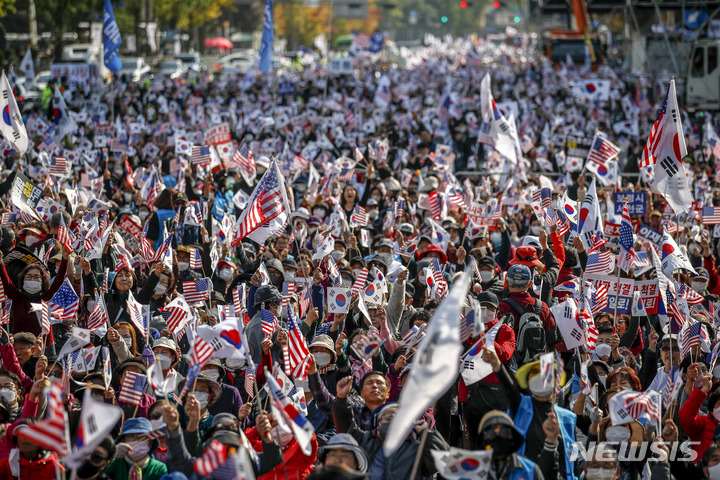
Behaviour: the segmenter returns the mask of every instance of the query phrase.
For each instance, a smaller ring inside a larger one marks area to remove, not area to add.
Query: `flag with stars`
[[[51,323],[64,322],[70,321],[76,317],[79,306],[79,298],[67,278],[49,302],[50,313],[52,321]]]
[[[187,303],[192,304],[202,303],[207,300],[209,300],[212,284],[208,278],[203,278],[198,280],[182,282],[183,288],[183,295]]]
[[[634,238],[633,229],[626,200],[623,205],[622,217],[619,236],[620,253],[618,257],[618,266],[624,271],[628,273],[635,260]]]

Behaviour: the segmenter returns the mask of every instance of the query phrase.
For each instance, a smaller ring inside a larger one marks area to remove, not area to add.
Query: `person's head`
[[[225,377],[226,370],[222,364],[219,359],[211,359],[202,367],[201,371],[204,375],[217,382],[219,382]]]
[[[364,376],[360,383],[360,394],[366,404],[370,409],[374,409],[380,405],[384,404],[388,399],[390,388],[390,382],[381,372],[375,371],[371,371]]]
[[[523,292],[528,290],[532,277],[531,271],[527,266],[520,264],[515,264],[510,267],[507,274],[507,281],[510,292]]]
[[[173,284],[173,279],[174,277],[171,269],[165,268],[163,272],[159,275],[157,284],[154,290],[153,294],[157,296],[161,296],[167,293],[170,289]]]
[[[134,280],[135,280],[133,272],[128,268],[123,268],[116,273],[113,284],[118,293],[122,294],[126,293],[131,290],[134,285]]]
[[[273,285],[261,285],[256,291],[254,299],[254,307],[258,310],[261,306],[277,316],[278,314],[282,299],[282,296],[277,288]]]
[[[676,335],[665,335],[658,344],[661,355],[661,359],[664,365],[668,368],[673,365],[679,366],[682,359],[680,350]]]
[[[488,323],[493,321],[496,317],[499,307],[499,301],[497,297],[494,293],[490,292],[481,292],[478,296],[478,301],[480,305],[481,309],[482,319],[483,323]]]
[[[118,333],[129,350],[132,356],[139,354],[137,347],[136,335],[135,330],[131,324],[127,322],[117,322],[114,326]]]
[[[152,349],[156,360],[160,365],[163,372],[165,373],[178,363],[177,345],[172,339],[161,337],[156,340],[153,343]]]
[[[642,390],[641,383],[634,369],[626,366],[614,370],[607,375],[606,384],[606,388],[611,388],[616,387],[629,389],[637,391]]]
[[[720,480],[720,442],[716,441],[709,446],[705,452],[702,459],[703,468],[703,472],[706,478],[710,480]]]
[[[31,298],[36,298],[49,289],[50,285],[50,275],[46,268],[41,263],[37,262],[36,263],[26,266],[20,273],[18,277],[18,284],[21,285],[22,290],[25,295]]]
[[[78,480],[91,480],[97,477],[114,458],[116,451],[116,446],[112,437],[107,435],[95,449],[86,457],[84,462],[76,471]]]
[[[117,371],[118,375],[113,375],[113,377],[117,378],[121,385],[125,380],[125,379],[129,372],[133,372],[138,374],[147,375],[147,370],[142,360],[142,358],[138,357],[130,357],[123,362],[117,367]]]
[[[661,227],[662,216],[662,212],[658,210],[653,210],[650,214],[650,226],[656,230],[659,230]]]
[[[34,346],[36,342],[36,336],[29,332],[19,332],[13,335],[13,345],[16,355],[21,366],[23,365],[31,358]]]
[[[281,262],[275,258],[271,258],[265,261],[267,271],[270,277],[270,283],[276,287],[279,290],[283,288],[284,276],[284,269]]]
[[[539,359],[522,366],[517,372],[516,376],[518,383],[521,388],[529,390],[533,398],[539,401],[549,401],[556,383],[555,375],[558,364],[554,363],[550,367],[552,371],[552,380],[549,385],[543,385],[541,370],[541,363]],[[560,386],[564,385],[565,375],[563,372],[560,382]]]
[[[617,330],[618,335],[621,336],[625,333],[628,327],[630,319],[630,316],[626,315],[619,315],[617,318],[616,322]]]
[[[20,420],[13,433],[13,436],[18,449],[23,458],[30,460],[35,460],[42,451],[41,447],[31,440],[26,434],[29,430],[29,425],[35,424],[38,420],[34,417],[25,417]]]
[[[200,409],[204,412],[208,406],[215,402],[219,397],[221,392],[219,383],[201,373],[193,383],[189,394],[194,394],[195,398],[200,404]]]
[[[492,455],[494,460],[503,460],[520,448],[524,442],[524,438],[516,428],[512,419],[506,414],[498,410],[491,410],[483,416],[479,424],[476,444],[482,449],[492,449]]]
[[[22,399],[24,394],[24,390],[21,379],[14,373],[2,369],[0,372],[0,402],[1,402],[10,409],[12,409],[20,405]]]
[[[492,256],[483,256],[478,260],[477,264],[479,273],[483,284],[490,282],[495,276],[496,264]]]
[[[0,251],[6,253],[13,249],[15,245],[16,241],[16,237],[14,229],[8,226],[2,226],[0,229]]]
[[[380,331],[382,325],[385,320],[386,316],[385,308],[379,304],[367,304],[367,309],[370,316],[370,320],[372,325]]]
[[[132,448],[126,455],[126,459],[129,463],[142,464],[153,451],[158,447],[159,443],[157,439],[151,440],[146,439],[146,435],[152,431],[152,424],[147,418],[141,417],[127,419],[123,424],[121,433],[116,439],[116,444],[123,443],[131,444]]]
[[[344,188],[342,193],[343,203],[348,204],[354,204],[358,197],[357,189],[352,185],[348,184]]]
[[[337,358],[333,340],[329,335],[322,334],[315,337],[309,347],[310,352],[315,359],[318,368],[323,368],[335,362],[336,358]]]
[[[410,328],[415,327],[415,326],[420,327],[427,324],[430,320],[432,313],[428,310],[427,303],[423,310],[418,310],[411,315],[409,323]]]
[[[620,471],[617,452],[604,443],[600,443],[596,447],[594,451],[589,457],[584,467],[586,480],[615,480],[618,478]]]
[[[355,471],[363,473],[367,472],[368,464],[367,458],[364,451],[353,437],[346,433],[339,433],[331,437],[327,445],[323,448],[319,459],[323,466],[323,469],[333,469],[340,472],[345,471]]]
[[[392,421],[399,406],[398,404],[393,402],[394,403],[389,403],[373,408],[374,411],[375,433],[381,440],[385,439],[389,426]]]
[[[183,272],[189,270],[190,266],[190,262],[192,251],[190,247],[184,245],[180,245],[177,249],[176,255],[178,267],[178,271]]]

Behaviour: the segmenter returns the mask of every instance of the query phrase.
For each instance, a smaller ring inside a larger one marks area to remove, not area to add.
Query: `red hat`
[[[222,260],[218,262],[217,267],[218,271],[222,269],[222,267],[226,265],[237,270],[237,267],[233,262],[225,260]]]
[[[441,247],[435,244],[432,244],[427,247],[427,249],[419,255],[418,260],[421,260],[426,257],[428,253],[435,252],[441,255],[440,263],[447,263],[447,255],[442,251]]]
[[[537,251],[535,247],[529,246],[520,246],[516,250],[515,258],[511,259],[508,263],[510,265],[521,264],[526,266],[530,268],[537,266],[545,266],[537,257]]]

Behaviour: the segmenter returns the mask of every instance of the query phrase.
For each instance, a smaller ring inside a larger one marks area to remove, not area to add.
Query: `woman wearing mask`
[[[252,406],[250,403],[244,404],[239,389],[224,382],[226,375],[226,369],[218,359],[210,359],[202,368],[201,373],[217,382],[221,388],[221,392],[217,400],[210,405],[209,410],[210,414],[214,416],[223,412],[229,412],[236,418],[244,419],[249,415]]]
[[[181,399],[184,403],[191,393],[199,404],[199,419],[198,431],[201,441],[205,439],[207,433],[210,429],[212,425],[212,421],[213,417],[208,410],[209,406],[215,402],[221,396],[221,388],[219,383],[202,373],[201,372],[193,382],[184,398]],[[184,385],[180,384],[177,390],[181,391],[184,389]]]
[[[146,393],[143,393],[137,406],[123,401],[118,400],[122,386],[124,382],[128,372],[133,372],[138,374],[147,375],[147,369],[141,357],[131,357],[114,369],[113,374],[113,387],[116,393],[116,404],[122,408],[126,418],[139,417],[147,418],[151,406],[155,403],[156,398]]]
[[[146,418],[130,418],[124,422],[122,432],[116,439],[117,446],[115,459],[103,472],[110,477],[119,480],[133,480],[137,479],[148,480],[158,480],[168,472],[165,464],[155,459],[150,455],[159,447],[158,439],[147,440],[145,436],[153,430],[151,422]]]
[[[131,357],[137,356],[139,354],[135,335],[135,330],[131,324],[126,322],[117,322],[114,327],[109,328],[107,337],[119,364]]]
[[[218,262],[216,270],[211,279],[212,281],[214,290],[220,293],[228,299],[228,292],[231,298],[232,293],[228,291],[228,287],[239,271],[233,262],[228,260],[222,260]]]
[[[54,280],[51,285],[49,272],[42,263],[37,262],[27,266],[19,274],[17,287],[11,282],[3,261],[3,255],[0,250],[0,279],[3,285],[5,294],[12,302],[13,333],[24,332],[29,332],[38,337],[42,332],[41,326],[42,308],[43,303],[49,301],[61,287],[65,279],[67,270],[69,252],[63,248],[62,260]],[[53,344],[54,340],[51,329],[48,335],[47,345]]]
[[[153,431],[156,431],[166,426],[163,419],[163,412],[166,406],[170,405],[169,401],[165,399],[159,399],[150,409],[148,418],[149,420]],[[157,438],[159,444],[152,454],[152,458],[165,464],[168,450],[166,439],[167,441],[166,435],[163,434]]]
[[[175,289],[175,277],[171,269],[161,262],[157,262],[153,267],[153,271],[145,282],[150,281],[150,277],[158,277],[149,303],[151,314],[155,314],[159,308],[164,307],[169,301]]]
[[[183,381],[184,377],[175,370],[175,367],[179,364],[178,349],[177,345],[172,339],[161,337],[153,342],[152,348],[156,362],[160,365],[164,379],[174,378],[176,387]]]
[[[716,427],[720,422],[720,391],[716,390],[711,392],[713,376],[709,373],[705,373],[701,378],[702,384],[701,388],[694,387],[687,400],[681,405],[678,415],[680,426],[693,442],[692,446],[699,458],[703,456],[706,450],[713,441],[713,435]],[[697,376],[698,364],[692,364],[688,370],[688,383],[693,383]],[[707,414],[701,414],[700,409],[707,399]]]

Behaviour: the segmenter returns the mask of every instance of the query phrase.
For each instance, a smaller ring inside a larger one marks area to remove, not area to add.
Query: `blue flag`
[[[103,29],[104,63],[107,68],[114,74],[121,69],[122,63],[118,53],[118,50],[122,43],[121,37],[118,25],[116,21],[110,0],[105,0],[104,24]]]
[[[271,65],[272,61],[272,47],[274,35],[273,30],[273,23],[272,4],[271,0],[266,0],[266,4],[265,8],[263,30],[259,55],[260,55],[259,66],[260,71],[264,74],[267,72]]]

